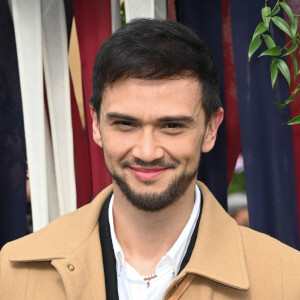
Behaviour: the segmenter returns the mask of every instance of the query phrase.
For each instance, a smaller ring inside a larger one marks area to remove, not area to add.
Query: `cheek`
[[[202,143],[200,139],[195,137],[196,136],[183,136],[177,139],[170,139],[169,142],[165,148],[169,155],[175,159],[180,161],[193,162],[193,163],[198,162],[201,152],[201,145]]]
[[[110,134],[110,132],[106,132],[106,134],[102,135],[103,150],[107,159],[112,160],[118,160],[123,158],[130,150],[130,139],[126,138],[123,136],[118,135],[114,134]]]

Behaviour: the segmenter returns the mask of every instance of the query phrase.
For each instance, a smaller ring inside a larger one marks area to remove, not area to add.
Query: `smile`
[[[156,179],[159,176],[166,170],[168,169],[166,168],[150,168],[152,169],[146,168],[141,168],[137,169],[133,168],[130,168],[130,169],[134,174],[137,178],[143,181],[148,181]]]

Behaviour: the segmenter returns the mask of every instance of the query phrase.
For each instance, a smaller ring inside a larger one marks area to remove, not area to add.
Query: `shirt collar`
[[[116,236],[115,232],[113,216],[113,210],[114,194],[113,194],[110,201],[108,215],[112,241],[114,252],[117,264],[117,266],[121,267],[122,268],[124,266],[125,262],[124,254],[120,244],[119,243]]]
[[[193,209],[189,219],[183,230],[173,246],[172,247],[167,253],[166,255],[171,261],[173,265],[173,267],[176,271],[177,274],[179,270],[183,259],[186,253],[189,244],[200,213],[201,201],[201,194],[199,189],[197,185],[195,187],[195,200]]]
[[[201,194],[198,186],[196,184],[195,189],[195,197],[194,206],[191,214],[189,219],[180,235],[173,246],[171,248],[161,260],[157,266],[168,262],[172,264],[172,268],[178,273],[179,269],[188,247],[189,243],[200,213],[201,201]],[[113,215],[113,209],[114,195],[112,195],[111,200],[109,206],[109,220],[112,242],[115,256],[117,263],[117,268],[118,270],[125,265],[125,259],[123,251],[121,246],[118,241],[115,233]]]

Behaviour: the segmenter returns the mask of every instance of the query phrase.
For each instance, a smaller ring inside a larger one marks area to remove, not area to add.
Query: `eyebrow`
[[[174,116],[163,116],[157,119],[158,122],[168,122],[183,121],[192,123],[196,120],[193,117],[184,115],[176,115]],[[138,118],[125,114],[116,112],[110,112],[106,114],[106,118],[109,120],[116,119],[121,119],[131,121],[138,121]]]
[[[109,120],[116,119],[122,119],[132,121],[137,121],[138,119],[129,115],[124,114],[116,112],[111,112],[107,113],[105,117]]]
[[[164,116],[158,119],[158,121],[163,122],[182,121],[189,122],[193,122],[196,120],[193,117],[184,115],[177,115],[175,116]]]

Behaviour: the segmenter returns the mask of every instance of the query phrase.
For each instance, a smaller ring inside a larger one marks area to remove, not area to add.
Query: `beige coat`
[[[165,299],[169,299],[173,292],[182,294],[181,299],[215,299],[236,299],[275,300],[279,299],[292,300],[300,300],[300,256],[299,252],[267,236],[237,225],[233,219],[228,216],[204,185],[199,183],[204,200],[197,241],[191,258],[184,270],[175,279],[165,293]],[[98,225],[99,212],[105,199],[111,193],[112,188],[108,187],[89,204],[73,213],[63,216],[41,230],[31,235],[7,244],[1,252],[0,263],[0,300],[17,300],[26,299],[30,300],[53,299],[58,300],[63,299],[82,300],[105,299],[105,286]]]

